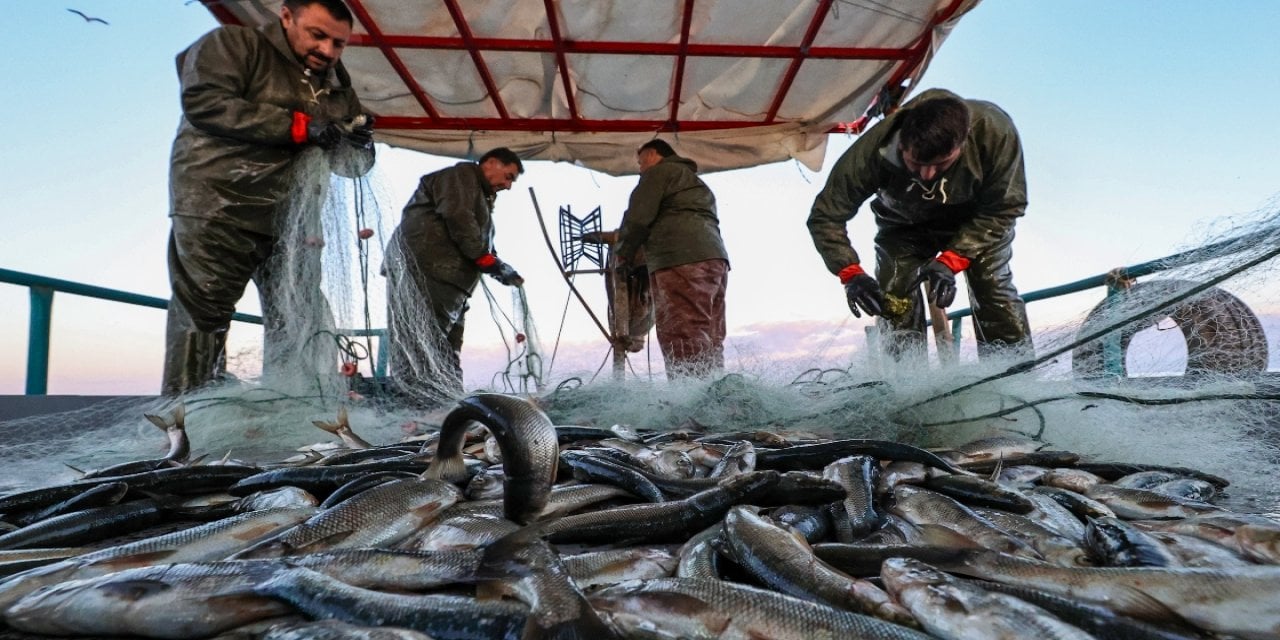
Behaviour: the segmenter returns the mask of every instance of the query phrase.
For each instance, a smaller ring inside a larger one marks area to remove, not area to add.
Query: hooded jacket
[[[673,155],[664,158],[641,174],[639,182],[630,197],[628,208],[622,219],[616,251],[624,262],[634,264],[639,251],[643,246],[646,265],[650,272],[691,263],[714,259],[729,260],[719,230],[714,194],[697,175],[697,165],[693,160]]]
[[[276,213],[283,210],[291,188],[305,188],[317,179],[295,180],[294,169],[301,154],[315,146],[294,144],[291,135],[292,113],[298,110],[316,118],[346,122],[363,112],[346,70],[340,62],[321,77],[313,74],[293,54],[281,23],[276,21],[254,29],[230,24],[211,31],[177,56],[183,114],[171,154],[170,196],[172,216],[188,216],[216,220],[256,233],[275,236]],[[373,164],[373,151],[341,143],[336,150],[326,154],[330,170],[348,177],[363,175]]]
[[[409,259],[418,272],[437,281],[442,281],[468,292],[472,291],[478,282],[481,273],[475,261],[486,254],[493,253],[494,226],[492,217],[496,193],[484,177],[480,166],[474,162],[462,162],[453,166],[423,176],[415,193],[404,209],[401,223],[389,240],[390,251],[388,267],[394,269],[401,258]]]
[[[951,236],[943,249],[973,259],[1001,242],[1014,227],[1016,219],[1024,214],[1027,203],[1025,172],[1021,144],[1010,116],[993,103],[976,100],[964,100],[971,112],[971,125],[959,160],[927,186],[914,179],[904,166],[898,147],[898,130],[902,115],[920,103],[941,96],[958,97],[948,91],[935,89],[926,91],[865,132],[835,164],[824,187],[815,200],[807,223],[816,248],[832,274],[860,261],[849,240],[846,226],[866,199],[875,194],[871,206],[880,234],[891,234],[897,231],[923,230]]]

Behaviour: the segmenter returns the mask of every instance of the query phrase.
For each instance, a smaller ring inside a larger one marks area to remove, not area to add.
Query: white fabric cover
[[[770,125],[763,123],[791,63],[792,58],[687,56],[676,117],[682,125],[700,122],[759,122],[758,127],[658,133],[669,117],[677,56],[570,52],[565,55],[579,118],[590,120],[653,120],[653,129],[637,132],[480,130],[461,122],[444,128],[425,120],[405,128],[377,127],[378,141],[438,155],[472,158],[495,146],[508,146],[525,158],[572,162],[613,175],[635,174],[635,148],[658,134],[672,143],[680,154],[697,161],[703,173],[795,159],[814,172],[821,169],[828,130],[863,115],[902,61],[805,58]],[[816,0],[553,0],[562,40],[577,43],[679,43],[685,2],[693,2],[689,44],[799,47],[821,3]],[[912,88],[951,29],[979,0],[834,0],[810,47],[905,49],[925,37],[925,55],[909,74]],[[500,118],[469,51],[392,46],[394,52],[443,118]],[[511,119],[568,119],[571,113],[554,52],[481,50],[481,55]],[[342,56],[364,106],[380,117],[430,118],[381,49],[358,38]],[[355,34],[460,39],[459,29],[444,0],[359,0]],[[549,43],[552,39],[544,0],[456,0],[473,37]],[[217,4],[248,26],[277,19],[280,0],[217,0]],[[925,32],[934,16],[953,9],[952,17]],[[362,23],[361,12],[367,12],[372,25]]]

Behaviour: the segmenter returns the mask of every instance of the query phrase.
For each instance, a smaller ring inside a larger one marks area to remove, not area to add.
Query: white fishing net
[[[282,236],[281,249],[291,272],[281,296],[286,324],[265,354],[259,351],[230,354],[230,370],[239,380],[183,398],[193,454],[277,461],[299,447],[333,438],[312,426],[312,420],[333,420],[340,405],[348,408],[352,428],[371,443],[389,443],[437,425],[453,399],[478,388],[537,396],[556,424],[626,425],[635,428],[723,432],[767,430],[810,432],[820,436],[894,439],[932,447],[950,446],[982,436],[1015,432],[1042,439],[1047,448],[1074,451],[1090,459],[1194,467],[1232,480],[1228,499],[1250,511],[1274,511],[1278,494],[1271,479],[1278,468],[1276,425],[1280,396],[1269,374],[1273,328],[1264,321],[1275,309],[1274,274],[1280,249],[1280,203],[1273,203],[1249,217],[1216,221],[1174,259],[1114,279],[1116,294],[1102,303],[1098,288],[1029,307],[1037,348],[1033,360],[976,359],[967,318],[956,362],[944,364],[933,347],[927,360],[897,362],[878,354],[848,325],[829,335],[803,336],[806,348],[782,353],[727,349],[728,373],[706,379],[668,381],[651,365],[662,358],[649,351],[629,355],[623,380],[610,375],[608,346],[601,348],[597,369],[556,366],[557,347],[542,346],[524,289],[484,288],[471,304],[489,306],[489,317],[473,308],[466,320],[499,324],[508,358],[484,386],[424,375],[400,376],[385,369],[386,337],[363,335],[386,326],[389,304],[405,319],[403,334],[423,360],[412,365],[431,372],[449,358],[444,336],[433,330],[429,304],[411,287],[384,288],[382,248],[398,220],[402,202],[389,202],[376,169],[366,180],[320,180],[329,190],[304,194]],[[121,400],[76,412],[19,419],[0,424],[0,462],[6,485],[44,484],[76,477],[64,464],[84,469],[163,454],[167,441],[141,414],[169,415],[174,402]],[[599,281],[582,278],[577,287],[598,286]],[[343,364],[354,365],[355,375],[344,375]]]

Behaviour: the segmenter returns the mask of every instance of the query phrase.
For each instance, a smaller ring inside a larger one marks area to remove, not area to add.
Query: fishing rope
[[[373,361],[371,356],[373,352],[372,339],[372,318],[369,300],[369,245],[368,241],[372,236],[373,232],[371,227],[367,226],[367,218],[365,210],[365,196],[364,191],[368,184],[364,175],[354,178],[354,195],[353,202],[357,234],[357,260],[359,269],[365,337],[365,352],[371,363],[371,373],[376,370],[377,363]]]

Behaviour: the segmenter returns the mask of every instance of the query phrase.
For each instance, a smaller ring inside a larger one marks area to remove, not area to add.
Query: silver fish
[[[1015,597],[984,590],[970,583],[963,582],[918,560],[906,558],[890,558],[884,562],[881,574],[887,589],[906,606],[931,634],[950,640],[1020,640],[1026,638],[1061,640],[1093,640],[1093,636],[1058,619],[1048,612]]]
[[[929,636],[906,627],[774,592],[724,581],[680,578],[663,579],[622,583],[587,596],[591,604],[629,637],[705,640],[768,638],[772,640],[835,640],[849,638],[868,640],[928,640]]]
[[[5,610],[17,600],[41,587],[67,581],[95,577],[127,569],[163,563],[182,563],[220,560],[257,542],[304,521],[316,513],[314,507],[294,507],[261,510],[224,519],[196,527],[99,550],[17,574],[0,584],[0,611]]]
[[[679,562],[678,557],[670,551],[659,547],[631,547],[564,556],[562,560],[566,569],[579,587],[585,589],[590,587],[615,584],[629,580],[642,579],[652,579],[672,576]]]
[[[559,450],[555,428],[545,414],[530,401],[517,397],[498,394],[477,394],[462,400],[446,417],[441,427],[441,436],[435,461],[428,470],[428,476],[458,482],[467,477],[461,452],[467,426],[475,420],[486,426],[498,441],[502,454],[505,480],[504,503],[504,517],[520,524],[528,524],[535,520],[543,509],[556,478]]]
[[[13,628],[31,633],[54,635],[97,635],[179,639],[209,636],[256,620],[288,613],[291,609],[285,604],[252,594],[253,587],[284,568],[283,563],[247,563],[227,562],[202,565],[187,564],[163,565],[128,570],[97,577],[60,583],[32,593],[12,605],[5,613],[5,621]]]
[[[1034,588],[1104,606],[1123,614],[1150,621],[1183,621],[1207,631],[1258,640],[1280,636],[1280,567],[1262,566],[1219,569],[1130,567],[1122,568],[1064,568],[984,551],[960,551],[961,560],[945,569],[988,580]]]
[[[312,517],[293,528],[235,555],[237,559],[295,555],[329,549],[388,546],[399,542],[435,519],[441,511],[461,499],[461,493],[455,486],[439,480],[425,479],[401,479],[376,486]]]
[[[280,600],[313,618],[322,619],[332,618],[359,625],[385,625],[416,630],[433,637],[515,639],[521,638],[530,610],[523,604],[502,601],[488,602],[468,597],[449,595],[403,595],[384,593],[351,586],[312,570],[298,568],[278,572],[254,588],[258,594]]]

